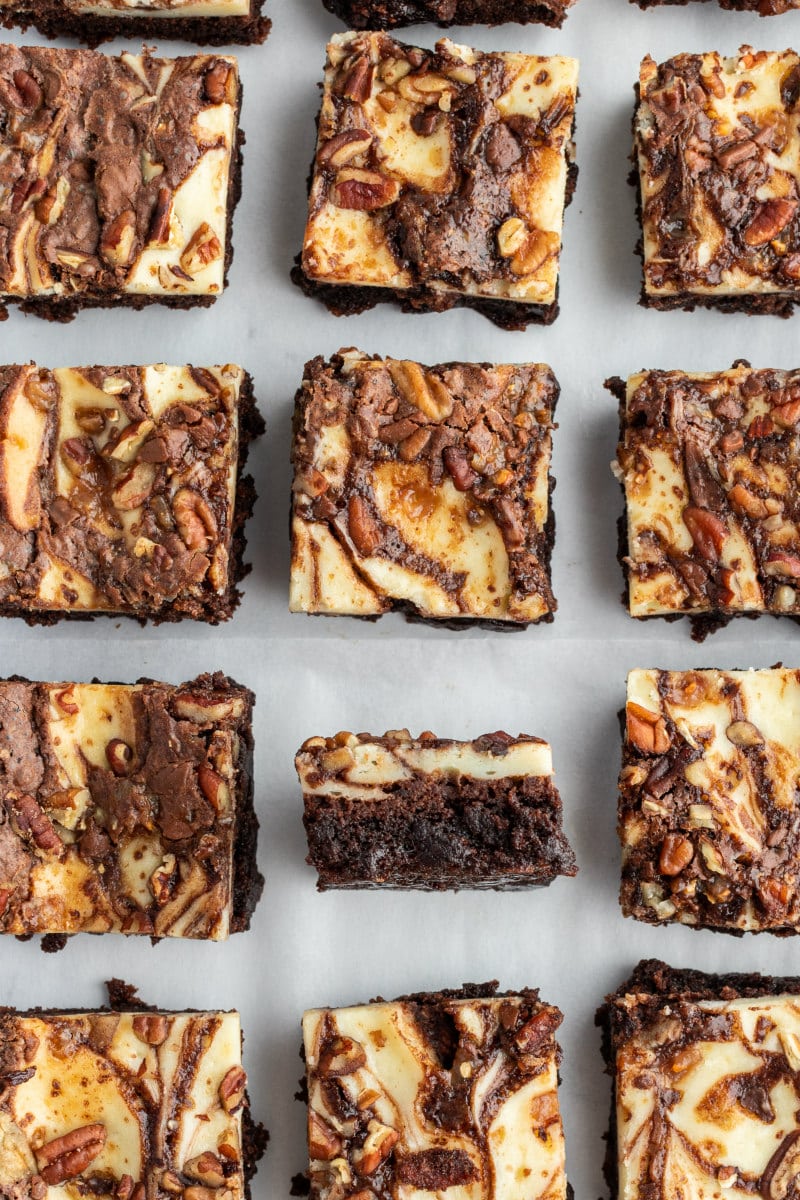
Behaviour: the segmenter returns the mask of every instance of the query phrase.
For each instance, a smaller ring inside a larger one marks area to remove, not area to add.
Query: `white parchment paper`
[[[222,669],[256,690],[256,796],[262,826],[260,860],[268,882],[251,931],[220,945],[81,936],[55,957],[9,938],[0,940],[0,1004],[89,1006],[103,1002],[101,981],[113,974],[139,985],[144,997],[165,1006],[238,1007],[242,1012],[254,1112],[271,1130],[272,1141],[254,1186],[254,1200],[287,1197],[291,1175],[304,1167],[304,1110],[292,1099],[301,1070],[299,1021],[303,1008],[496,978],[506,987],[533,985],[564,1010],[562,1086],[570,1174],[578,1200],[599,1197],[608,1094],[592,1018],[597,1005],[643,955],[707,969],[800,972],[800,943],[764,935],[740,939],[677,928],[654,929],[622,919],[617,906],[618,854],[614,829],[619,742],[616,713],[623,701],[628,668],[800,664],[800,629],[769,619],[736,622],[698,648],[684,623],[633,623],[618,602],[622,584],[615,558],[619,491],[608,470],[616,439],[616,403],[602,387],[605,377],[647,367],[717,370],[744,356],[759,366],[800,367],[796,319],[650,312],[636,306],[639,284],[633,192],[627,184],[632,89],[641,56],[713,49],[731,53],[743,42],[775,50],[800,41],[800,12],[769,20],[721,11],[714,2],[643,13],[625,0],[579,0],[561,32],[513,26],[452,31],[456,40],[491,48],[574,54],[581,58],[577,192],[566,219],[560,317],[552,328],[504,333],[473,312],[408,317],[388,305],[354,318],[336,319],[289,284],[288,271],[303,234],[305,191],[326,37],[340,27],[317,0],[269,0],[274,29],[265,46],[241,51],[246,144],[243,197],[235,221],[235,255],[228,292],[211,310],[85,313],[63,327],[13,313],[0,328],[0,362],[34,360],[44,365],[240,361],[252,372],[269,431],[251,457],[261,496],[249,532],[252,568],[243,605],[229,625],[216,630],[188,623],[151,629],[112,620],[31,629],[14,619],[0,626],[0,673],[43,679],[134,679],[143,673],[177,683],[203,670]],[[514,633],[456,632],[413,626],[394,616],[372,624],[287,613],[289,438],[292,399],[306,359],[345,345],[430,362],[454,359],[549,361],[562,384],[554,457],[557,530],[553,580],[560,605],[555,624]],[[552,741],[568,831],[582,868],[577,878],[527,893],[442,895],[358,893],[317,895],[306,855],[293,753],[306,736],[344,729],[376,731],[405,726],[466,738],[499,728],[534,733]],[[407,31],[404,39],[430,46],[438,34],[428,26]]]

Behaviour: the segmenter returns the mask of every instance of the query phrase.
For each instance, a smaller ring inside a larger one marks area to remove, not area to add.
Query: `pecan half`
[[[358,104],[362,104],[368,100],[371,93],[374,69],[367,57],[362,55],[355,60],[343,84],[342,95]]]
[[[204,497],[188,486],[178,490],[172,502],[172,509],[181,538],[190,550],[204,550],[208,548],[209,542],[217,534],[217,527],[213,512]]]
[[[437,376],[425,371],[420,364],[410,360],[386,359],[386,365],[393,382],[402,398],[419,410],[429,420],[437,422],[445,421],[453,413],[454,399],[448,388]]]
[[[35,1152],[42,1179],[50,1186],[56,1186],[79,1175],[101,1152],[105,1144],[107,1136],[105,1126],[98,1124],[92,1124],[75,1129],[44,1145]]]
[[[63,850],[63,844],[46,813],[42,809],[38,802],[29,794],[11,798],[11,807],[16,819],[16,823],[23,834],[29,834],[38,848],[46,852]]]
[[[225,1175],[221,1161],[213,1152],[207,1151],[185,1162],[182,1172],[194,1180],[213,1188],[221,1187],[225,1182]]]
[[[694,855],[694,851],[691,841],[679,834],[669,832],[662,842],[659,859],[659,870],[663,875],[676,876],[691,862]]]
[[[219,1086],[218,1092],[223,1109],[229,1114],[234,1112],[242,1106],[244,1102],[247,1079],[245,1072],[241,1066],[233,1066],[224,1076]]]
[[[355,168],[348,168],[339,172],[330,191],[330,199],[335,206],[345,209],[369,211],[389,206],[396,201],[400,193],[400,186],[397,181],[376,172]]]
[[[349,535],[358,553],[365,557],[370,557],[381,543],[383,537],[379,523],[373,515],[365,499],[357,494],[353,494],[348,501],[347,520]]]
[[[203,86],[205,95],[212,104],[220,104],[224,102],[234,103],[236,96],[236,74],[231,65],[223,61],[217,61],[205,74]]]
[[[728,531],[723,521],[707,509],[689,506],[683,512],[683,520],[701,557],[712,562],[718,561],[724,542],[728,535]]]
[[[787,226],[794,216],[797,209],[797,201],[784,198],[766,200],[760,205],[744,230],[743,237],[744,242],[750,246],[759,246],[765,244],[771,240]]]
[[[193,233],[180,256],[180,267],[192,277],[207,266],[221,258],[222,254],[222,243],[212,228],[207,222],[203,222]]]
[[[561,1022],[560,1016],[554,1009],[545,1009],[532,1015],[520,1028],[515,1034],[514,1041],[517,1050],[526,1054],[535,1054],[541,1050],[545,1042],[549,1042]]]
[[[626,706],[626,724],[628,741],[641,751],[648,754],[664,754],[669,749],[671,742],[666,723],[659,713],[655,713],[630,700]]]
[[[338,169],[350,162],[357,156],[366,152],[372,143],[374,137],[368,131],[361,129],[347,129],[336,134],[322,145],[317,156],[320,165],[333,167]]]
[[[140,1040],[149,1046],[158,1046],[164,1043],[168,1035],[169,1025],[167,1018],[163,1015],[157,1014],[142,1014],[134,1017],[132,1023],[133,1031]]]

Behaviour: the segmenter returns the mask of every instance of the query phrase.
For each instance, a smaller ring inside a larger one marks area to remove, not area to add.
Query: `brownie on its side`
[[[240,601],[238,583],[244,575],[244,526],[255,500],[251,478],[242,474],[250,441],[264,426],[254,405],[250,375],[235,365],[204,368],[157,366],[41,369],[32,365],[0,367],[0,615],[49,622],[66,616],[124,615],[163,621],[187,617],[212,623],[228,619]]]
[[[614,1080],[611,1123],[605,1171],[612,1200],[671,1200],[678,1196],[723,1196],[732,1200],[780,1200],[795,1193],[800,1125],[800,979],[752,974],[713,975],[693,970],[678,970],[656,960],[644,960],[598,1012],[597,1021],[604,1029],[603,1050],[608,1072]]]
[[[635,122],[635,156],[638,161],[644,276],[642,304],[659,309],[713,307],[728,311],[789,315],[800,294],[800,239],[798,141],[796,110],[800,97],[800,59],[795,52],[755,52],[745,45],[737,56],[726,58],[717,53],[679,55],[659,65],[647,56],[641,66]]]
[[[497,25],[512,22],[524,24],[536,22],[559,28],[574,0],[323,0],[324,6],[352,29],[385,30],[418,23],[433,23],[441,26],[477,24]]]
[[[0,0],[0,21],[8,27],[33,25],[44,35],[50,37],[73,37],[92,47],[116,37],[147,38],[170,38],[215,45],[263,43],[272,23],[260,14],[265,0]]]
[[[231,256],[231,220],[239,189],[239,79],[235,58],[201,54],[171,60],[126,52],[115,58],[91,51],[0,45],[0,152],[4,163],[0,187],[0,301],[49,319],[70,320],[83,306],[142,306],[155,301],[177,307],[210,304],[223,289]]]
[[[564,209],[574,185],[572,136],[579,64],[572,58],[479,52],[443,39],[432,52],[401,44],[384,32],[352,32],[335,36],[328,47],[316,156],[312,169],[308,217],[302,253],[292,278],[309,294],[320,297],[336,315],[361,311],[383,300],[393,300],[409,311],[441,311],[460,304],[474,307],[505,328],[523,328],[529,322],[550,323],[557,314],[558,272]]]
[[[304,820],[309,846],[308,862],[317,867],[320,891],[332,888],[508,889],[549,884],[557,875],[575,875],[578,866],[563,830],[561,801],[553,780],[551,747],[540,739],[497,732],[464,743],[423,734],[416,740],[404,729],[378,737],[341,733],[332,738],[313,737],[305,742],[294,760],[304,795]]]
[[[253,808],[252,753],[252,693],[219,673],[201,676],[177,687],[148,681],[132,685],[0,681],[0,932],[22,935],[115,932],[219,940],[247,928],[264,883],[256,864],[258,823]]]
[[[347,1008],[310,1010],[304,1014],[303,1027],[309,1103],[308,1114],[310,1200],[335,1200],[343,1195],[355,1197],[434,1194],[479,1195],[487,1200],[521,1195],[521,1181],[526,1200],[564,1200],[568,1194],[565,1171],[564,1138],[557,1091],[560,1050],[553,1035],[563,1019],[558,1009],[540,1001],[536,990],[498,994],[494,983]]]
[[[765,931],[782,934],[800,932],[800,834],[796,782],[800,766],[800,672],[775,668],[755,671],[704,670],[677,672],[634,670],[629,675],[618,816],[623,857],[620,901],[625,914],[650,923],[676,922],[734,933]]]
[[[549,471],[553,417],[559,389],[550,368],[536,364],[501,365],[453,363],[430,367],[411,361],[373,358],[349,349],[326,361],[319,357],[307,364],[295,408],[293,458],[294,468],[290,607],[293,611],[374,617],[397,607],[425,618],[470,623],[481,621],[512,627],[551,619],[556,606],[550,583],[550,558],[554,534]]]
[[[0,1009],[0,1131],[0,1195],[10,1200],[64,1195],[136,1200],[177,1195],[192,1200],[249,1200],[250,1183],[268,1136],[249,1116],[239,1014],[234,1011],[157,1011],[140,1004],[134,990],[113,980],[109,985],[113,1007],[92,1011]]]
[[[796,481],[800,466],[797,433],[800,416],[800,371],[753,370],[743,362],[724,372],[691,375],[678,371],[648,371],[606,384],[620,401],[620,439],[615,470],[625,492],[626,516],[621,529],[622,561],[627,580],[628,606],[632,617],[691,615],[696,640],[735,615],[766,613],[800,616],[797,586],[800,579],[800,503]]]

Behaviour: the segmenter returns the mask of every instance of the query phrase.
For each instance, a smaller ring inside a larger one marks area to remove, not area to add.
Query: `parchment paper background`
[[[235,218],[235,255],[228,292],[211,310],[86,313],[60,327],[14,312],[0,328],[0,360],[60,364],[240,361],[252,372],[269,431],[252,453],[260,498],[249,532],[252,571],[236,618],[219,630],[186,623],[153,629],[107,619],[46,629],[7,619],[0,629],[0,673],[43,679],[134,679],[142,673],[177,683],[203,670],[222,669],[256,690],[256,796],[262,827],[260,858],[268,883],[251,931],[220,945],[81,936],[55,957],[9,938],[0,942],[0,1000],[2,1004],[88,1006],[104,1002],[101,981],[113,974],[138,984],[144,997],[167,1007],[237,1007],[242,1011],[253,1109],[272,1131],[271,1147],[254,1184],[254,1200],[283,1199],[292,1174],[304,1167],[304,1110],[292,1097],[301,1070],[299,1021],[303,1008],[496,978],[506,987],[533,985],[564,1010],[562,1088],[570,1176],[578,1200],[594,1200],[602,1192],[601,1167],[608,1097],[592,1018],[597,1004],[642,955],[703,968],[800,972],[800,942],[762,935],[743,939],[673,928],[654,929],[622,919],[617,906],[618,856],[614,829],[619,740],[616,718],[630,667],[745,667],[800,663],[800,629],[789,623],[739,621],[698,647],[684,624],[633,623],[619,603],[621,580],[615,560],[619,492],[608,470],[616,439],[615,400],[602,388],[604,378],[644,367],[722,369],[741,356],[760,366],[797,367],[799,319],[657,312],[640,309],[633,192],[626,183],[632,89],[641,56],[713,49],[733,53],[742,42],[776,50],[800,42],[800,12],[766,20],[719,10],[715,2],[643,13],[625,0],[579,0],[561,32],[514,26],[453,31],[453,38],[483,47],[580,56],[577,193],[566,217],[560,318],[552,328],[504,333],[473,312],[407,317],[387,305],[356,318],[336,319],[289,284],[288,271],[302,235],[307,173],[326,37],[340,27],[317,0],[269,0],[274,30],[265,46],[241,51],[246,144],[243,198]],[[390,616],[377,624],[289,615],[287,607],[290,406],[306,359],[345,345],[430,362],[454,359],[549,361],[562,384],[554,458],[557,530],[553,581],[560,606],[554,625],[508,634],[430,630]],[[531,893],[434,895],[361,893],[317,895],[306,853],[292,753],[311,734],[406,727],[466,738],[499,728],[534,733],[552,741],[568,831],[580,861],[579,877]],[[431,46],[437,31],[422,26],[404,38]]]

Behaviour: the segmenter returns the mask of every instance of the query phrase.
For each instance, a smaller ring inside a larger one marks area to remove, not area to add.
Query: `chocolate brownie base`
[[[396,303],[404,313],[428,313],[448,311],[455,308],[468,308],[478,312],[500,328],[511,331],[522,331],[530,324],[551,325],[559,313],[558,300],[550,305],[519,304],[464,296],[457,293],[442,293],[424,289],[392,289],[380,287],[364,287],[320,283],[306,277],[301,266],[301,255],[297,255],[291,274],[292,281],[307,296],[321,301],[335,317],[356,315],[383,303]]]
[[[24,30],[32,25],[48,38],[72,38],[91,48],[116,38],[178,40],[204,45],[223,46],[236,44],[243,45],[263,43],[271,29],[271,21],[262,15],[263,0],[251,0],[250,15],[235,17],[202,17],[170,18],[126,17],[122,15],[82,15],[66,12],[62,0],[34,0],[27,4],[23,1],[12,14],[0,9],[0,22],[8,28],[20,27]]]
[[[529,0],[435,0],[322,0],[326,8],[344,22],[349,28],[385,30],[420,23],[432,23],[442,27],[457,25],[485,24],[491,26],[509,23],[538,23],[560,28],[573,0],[552,0],[548,3],[533,3]]]
[[[501,780],[485,783],[466,779],[427,781],[418,779],[398,785],[387,800],[363,804],[333,797],[307,799],[303,818],[309,845],[308,861],[319,873],[318,888],[376,888],[438,890],[481,889],[506,890],[550,884],[558,875],[573,875],[578,871],[574,856],[561,828],[561,803],[550,779]]]

